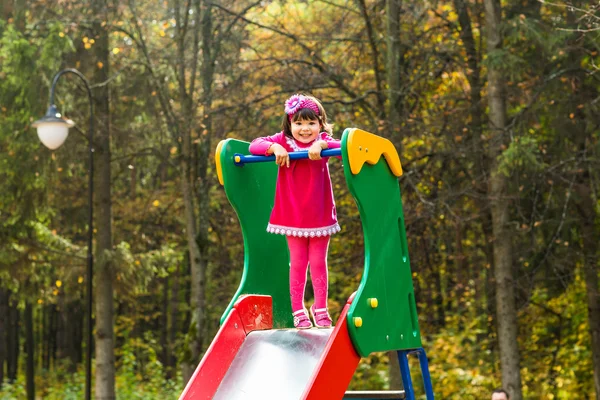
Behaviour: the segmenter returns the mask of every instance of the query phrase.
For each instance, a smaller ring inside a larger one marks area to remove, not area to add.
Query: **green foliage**
[[[586,291],[581,266],[573,282],[564,293],[556,297],[549,296],[548,290],[541,288],[536,290],[532,297],[532,305],[522,313],[522,345],[524,349],[523,366],[522,370],[524,384],[531,394],[547,394],[549,400],[552,393],[555,399],[568,399],[575,393],[592,398],[594,393],[592,371],[593,371],[591,350],[588,344],[591,340],[587,320]],[[549,324],[549,318],[554,322]]]
[[[59,400],[63,399],[68,400],[77,400],[85,397],[84,392],[85,378],[85,374],[80,370],[73,374],[67,372],[66,366],[62,366],[53,371],[44,371],[36,377],[36,387],[44,399],[55,400]],[[48,384],[51,382],[55,382],[58,384]]]
[[[11,400],[23,398],[26,398],[26,392],[25,383],[24,379],[19,379],[11,383],[7,381],[3,382],[2,389],[0,392],[0,400]]]
[[[126,342],[126,344],[119,349],[119,362],[116,386],[117,395],[118,399],[147,399],[176,398],[180,393],[183,385],[180,379],[172,380],[164,378],[164,370],[162,364],[157,360],[157,356],[154,350],[157,344],[152,332],[146,332],[143,339],[133,339]]]
[[[549,58],[556,54],[560,48],[564,46],[565,41],[569,37],[570,33],[559,30],[552,30],[545,22],[533,18],[529,18],[522,14],[508,21],[503,25],[503,29],[505,36],[505,47],[514,49],[523,48],[538,54],[538,56],[542,55]]]
[[[467,329],[458,329],[458,319],[444,329],[432,336],[431,340],[423,344],[427,350],[432,378],[435,383],[434,387],[436,395],[442,398],[480,398],[483,393],[489,393],[498,385],[497,372],[494,355],[490,349],[491,341],[486,332],[481,329],[481,320],[487,316],[482,316],[478,319],[472,320],[462,319],[462,323],[468,324]]]
[[[503,71],[511,80],[521,79],[522,75],[522,71],[527,67],[527,61],[522,57],[505,48],[501,48],[487,53],[487,57],[484,61],[484,65],[490,68]]]
[[[60,64],[62,56],[74,50],[72,42],[63,32],[63,26],[58,23],[49,23],[45,38],[29,36],[30,32],[25,33],[18,30],[12,24],[8,24],[2,32],[0,39],[0,84],[0,103],[7,122],[10,122],[13,129],[29,123],[32,112],[41,109],[44,105],[39,103],[39,98],[37,94],[38,87],[32,84],[40,79],[40,72],[55,72]],[[5,123],[0,132],[6,132],[7,127]],[[17,136],[23,132],[18,132]]]
[[[536,290],[531,299],[531,304],[520,313],[520,331],[521,367],[525,398],[546,399],[570,399],[573,393],[592,397],[593,385],[590,349],[588,345],[590,339],[587,323],[587,309],[585,305],[585,284],[579,271],[572,285],[561,295],[550,298],[546,289]],[[427,350],[436,396],[443,398],[481,398],[483,393],[490,393],[501,381],[497,350],[494,345],[494,336],[490,336],[486,330],[479,328],[484,325],[488,315],[480,315],[477,319],[455,318],[448,321],[447,327],[434,335],[423,345]]]
[[[181,391],[182,384],[180,376],[174,380],[164,378],[164,371],[162,365],[157,361],[156,356],[151,347],[132,341],[127,343],[121,348],[119,353],[120,359],[116,374],[117,399],[124,400],[147,399],[168,399],[177,398]],[[81,400],[84,396],[85,372],[80,368],[76,373],[69,373],[64,365],[59,365],[56,369],[49,371],[41,370],[36,375],[36,393],[37,397],[49,400]],[[14,384],[5,381],[0,392],[0,400],[10,400],[26,398],[25,377],[20,374]],[[142,369],[139,356],[146,360]]]
[[[498,171],[506,176],[510,176],[516,171],[523,173],[528,173],[537,172],[543,170],[545,166],[540,156],[539,146],[535,137],[531,136],[523,136],[512,141],[509,146],[499,157],[499,162]]]
[[[35,227],[38,222],[47,222],[46,218],[48,210],[45,206],[45,190],[48,180],[45,170],[45,160],[37,154],[40,146],[34,132],[29,126],[34,117],[41,115],[44,104],[40,102],[39,90],[44,73],[55,70],[60,63],[60,57],[72,50],[72,43],[62,32],[62,25],[57,23],[49,23],[46,37],[30,36],[32,32],[21,32],[12,24],[4,23],[0,40],[0,117],[2,121],[0,125],[0,179],[4,188],[0,191],[0,248],[0,269],[15,262],[14,251],[23,252],[22,241],[35,235]],[[2,237],[8,233],[9,238]]]
[[[350,384],[348,390],[389,390],[389,375],[388,371],[389,367],[389,359],[387,353],[374,353],[369,356],[361,359]]]

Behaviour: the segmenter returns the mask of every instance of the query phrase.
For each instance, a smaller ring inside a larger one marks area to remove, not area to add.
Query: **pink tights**
[[[310,265],[310,271],[314,294],[314,309],[327,308],[328,281],[327,260],[327,253],[330,236],[308,238],[300,237],[286,236],[290,253],[290,291],[292,310],[294,312],[303,309],[304,305],[304,295],[307,278],[307,271],[309,263]]]

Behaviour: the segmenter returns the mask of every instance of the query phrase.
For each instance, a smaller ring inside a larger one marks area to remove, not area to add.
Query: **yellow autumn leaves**
[[[92,45],[96,42],[95,41],[93,38],[83,37],[82,40],[84,44],[84,48],[87,49],[91,49]]]

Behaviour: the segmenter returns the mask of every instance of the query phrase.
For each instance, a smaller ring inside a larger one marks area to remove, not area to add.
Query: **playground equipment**
[[[346,129],[341,138],[341,149],[323,150],[322,156],[341,156],[347,185],[358,206],[363,227],[365,254],[364,272],[359,287],[346,303],[335,326],[329,329],[293,330],[289,289],[289,256],[284,236],[267,233],[266,229],[274,199],[277,169],[271,157],[248,156],[249,143],[231,139],[220,141],[216,151],[216,167],[219,180],[239,218],[244,241],[244,267],[240,285],[223,315],[220,329],[182,394],[179,400],[222,399],[311,399],[415,399],[407,356],[414,353],[418,356],[427,399],[434,399],[425,351],[422,347],[409,259],[400,192],[397,179],[403,172],[396,150],[390,141],[358,129]],[[345,392],[361,358],[371,353],[397,350],[404,390],[392,392]],[[292,159],[307,158],[307,152],[290,153]]]

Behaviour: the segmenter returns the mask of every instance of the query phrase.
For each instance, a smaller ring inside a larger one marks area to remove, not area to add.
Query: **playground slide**
[[[236,303],[181,396],[180,400],[214,399],[219,400],[260,400],[342,398],[360,359],[351,344],[345,323],[349,304],[345,308],[336,327],[328,329],[271,329],[271,299],[267,296],[242,296]]]
[[[283,398],[298,399],[302,395],[315,367],[321,356],[331,333],[332,329],[321,329],[299,330],[292,329],[288,330],[271,330],[250,332],[237,354],[214,397],[214,400],[232,400],[272,398]],[[285,392],[285,396],[280,395]]]
[[[421,341],[398,178],[402,173],[400,159],[390,140],[354,128],[343,131],[341,148],[333,156],[341,154],[346,181],[360,212],[363,229],[365,252],[364,270],[359,287],[343,309],[334,329],[300,331],[293,329],[289,291],[289,271],[283,267],[290,262],[284,236],[267,233],[265,229],[273,204],[277,167],[268,157],[248,155],[249,143],[231,139],[219,142],[215,156],[217,174],[228,198],[238,217],[244,240],[244,264],[240,285],[223,315],[220,329],[179,400],[239,399],[318,400],[343,398],[360,359],[374,352],[397,351],[407,400],[415,400],[407,355],[418,355],[428,400],[434,399],[426,356]],[[307,158],[307,152],[295,156]]]

